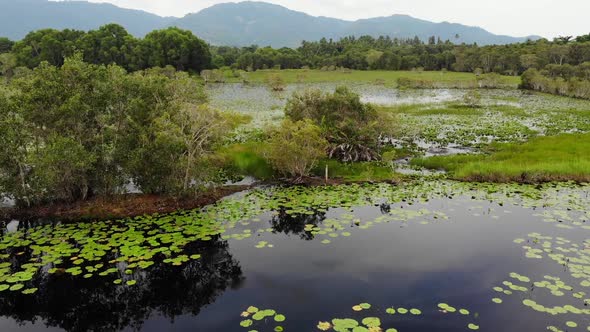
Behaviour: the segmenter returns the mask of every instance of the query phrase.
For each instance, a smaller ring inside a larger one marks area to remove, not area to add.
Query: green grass
[[[398,177],[391,167],[382,164],[378,162],[368,162],[344,163],[334,160],[322,160],[313,172],[315,176],[324,177],[326,164],[328,165],[329,177],[332,179],[341,179],[348,182],[384,182],[397,180]]]
[[[490,154],[472,155],[463,155],[423,158],[413,160],[412,164],[432,169],[443,169],[449,171],[451,176],[456,179],[468,181],[513,182],[533,183],[553,181],[567,181],[590,182],[590,134],[567,134],[559,136],[543,137],[537,137],[524,144],[496,144],[489,147]]]
[[[298,70],[261,70],[246,74],[250,82],[255,83],[265,83],[270,74],[277,74],[287,83],[320,83],[331,82],[354,83],[367,83],[380,84],[395,87],[399,78],[406,78],[420,80],[427,80],[437,82],[447,83],[451,85],[456,82],[475,82],[476,76],[471,73],[428,71],[421,72],[417,71],[336,71],[304,70],[300,69]],[[520,77],[504,76],[505,83],[516,86],[520,83]],[[240,78],[230,78],[228,82],[241,82]]]
[[[274,175],[274,171],[263,156],[262,153],[262,147],[263,143],[257,142],[248,142],[250,143],[236,144],[223,147],[216,155],[224,169],[228,170],[232,174],[243,176],[252,176],[258,179],[263,180],[271,179]]]

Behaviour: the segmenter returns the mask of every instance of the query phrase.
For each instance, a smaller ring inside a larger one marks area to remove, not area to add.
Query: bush
[[[272,74],[268,76],[266,80],[271,90],[277,92],[284,91],[286,86],[285,85],[284,79],[278,74]]]
[[[492,89],[499,88],[504,86],[503,82],[502,77],[500,74],[494,73],[487,73],[489,74],[484,74],[477,77],[478,84],[479,88],[483,88]]]
[[[292,177],[296,182],[300,181],[303,177],[308,176],[317,163],[319,159],[326,155],[327,141],[322,137],[320,128],[314,124],[311,120],[293,121],[286,119],[278,129],[273,133],[269,143],[267,155],[269,161],[278,172],[285,176]]]
[[[221,70],[216,69],[212,70],[205,70],[201,71],[200,75],[206,83],[224,83],[225,81],[225,75],[223,71]]]
[[[353,93],[345,87],[338,87],[333,94],[325,94],[317,90],[310,90],[300,94],[296,92],[288,102],[285,110],[286,116],[295,121],[310,119],[321,128],[324,136],[330,144],[329,157],[347,162],[352,161],[371,161],[380,159],[380,139],[384,136],[391,135],[393,131],[392,125],[394,121],[389,117],[389,113],[380,113],[372,105],[362,103],[358,94]]]
[[[470,90],[464,95],[463,99],[463,103],[468,106],[473,107],[479,107],[481,104],[481,95],[478,90],[472,89],[474,90]]]

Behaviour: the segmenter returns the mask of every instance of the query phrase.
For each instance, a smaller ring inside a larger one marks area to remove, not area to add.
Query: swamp
[[[239,126],[229,145],[244,145],[264,127],[280,124],[292,93],[313,89],[329,94],[343,84],[378,111],[393,115],[399,136],[384,139],[390,147],[389,158],[365,163],[367,179],[322,185],[298,185],[256,180],[252,186],[199,209],[113,219],[67,222],[58,219],[19,219],[3,221],[0,242],[0,331],[324,331],[353,332],[520,331],[590,331],[590,204],[589,163],[590,101],[507,88],[499,89],[408,89],[369,80],[352,83],[330,77],[324,81],[290,82],[287,76],[285,88],[277,92],[261,82],[208,84],[204,88],[212,108],[247,116],[252,120]],[[545,151],[525,167],[517,158],[523,151],[507,151],[513,144],[524,150],[527,144],[548,146],[552,140],[558,140],[556,151]],[[501,165],[485,174],[477,163],[490,164],[498,153],[509,154]],[[321,176],[330,163],[330,177],[344,166],[320,160],[317,175]],[[546,178],[524,178],[523,173],[535,174],[538,164],[545,165]],[[513,162],[519,181],[510,176]],[[575,158],[575,163],[563,163],[563,159]],[[385,175],[372,172],[385,169]]]

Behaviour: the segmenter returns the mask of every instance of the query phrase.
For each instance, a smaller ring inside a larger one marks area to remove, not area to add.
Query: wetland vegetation
[[[577,91],[586,84],[587,41],[541,41],[503,46],[456,45],[434,39],[429,42],[361,38],[303,44],[297,49],[205,47],[197,38],[178,29],[159,30],[138,41],[113,25],[87,33],[39,31],[6,49],[1,58],[4,79],[0,87],[0,194],[12,207],[0,208],[8,217],[0,223],[0,330],[102,331],[141,330],[403,332],[422,331],[580,331],[590,329],[590,139],[590,102],[585,95],[536,87],[539,82],[564,84]],[[69,54],[67,48],[51,49],[48,36],[84,46]],[[161,46],[168,40],[194,57],[169,57]],[[34,55],[30,46],[38,42],[49,47]],[[98,40],[114,42],[119,48],[93,43]],[[482,60],[494,50],[497,58]],[[559,70],[549,62],[561,61]]]

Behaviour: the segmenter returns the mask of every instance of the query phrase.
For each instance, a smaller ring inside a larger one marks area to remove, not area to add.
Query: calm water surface
[[[523,299],[532,299],[547,306],[571,304],[584,309],[584,301],[571,296],[571,291],[558,298],[546,290],[532,290],[506,295],[492,289],[508,279],[511,272],[530,277],[532,283],[524,283],[525,288],[547,276],[558,277],[577,291],[583,290],[569,270],[547,258],[535,259],[527,258],[523,249],[529,242],[527,235],[533,232],[566,239],[583,247],[584,240],[590,238],[590,230],[580,227],[587,221],[583,211],[573,211],[576,226],[558,227],[559,222],[547,222],[542,212],[561,210],[564,206],[526,207],[499,200],[474,199],[470,193],[463,193],[452,198],[435,198],[425,202],[386,201],[348,208],[335,208],[311,215],[266,212],[237,226],[232,232],[239,233],[247,229],[272,228],[272,232],[264,232],[245,239],[215,237],[209,241],[192,243],[184,251],[191,253],[200,253],[202,258],[179,267],[158,263],[136,275],[136,286],[118,286],[100,278],[85,279],[67,275],[38,277],[39,291],[31,296],[9,291],[0,292],[0,331],[250,331],[272,331],[278,324],[270,320],[258,322],[250,328],[240,327],[240,313],[250,306],[273,309],[288,317],[281,325],[288,331],[319,331],[316,324],[336,318],[352,318],[359,321],[368,316],[380,317],[384,330],[393,327],[404,332],[469,331],[467,324],[472,323],[480,325],[480,331],[544,331],[550,324],[565,329],[565,321],[575,321],[582,332],[590,323],[590,315],[582,314],[549,315],[524,306]],[[343,217],[344,228],[334,232],[351,234],[334,238],[311,233],[305,225],[323,226]],[[389,307],[419,308],[422,315],[387,315],[384,310]],[[440,303],[447,303],[455,307],[469,309],[470,315],[443,312],[436,306]],[[350,307],[363,302],[371,303],[372,309],[355,313]],[[583,187],[573,191],[587,197],[589,188]],[[273,247],[255,248],[260,241],[265,241]],[[492,303],[491,298],[502,298],[503,304]],[[517,238],[526,239],[525,243],[514,243]],[[31,226],[22,222],[20,228]]]

